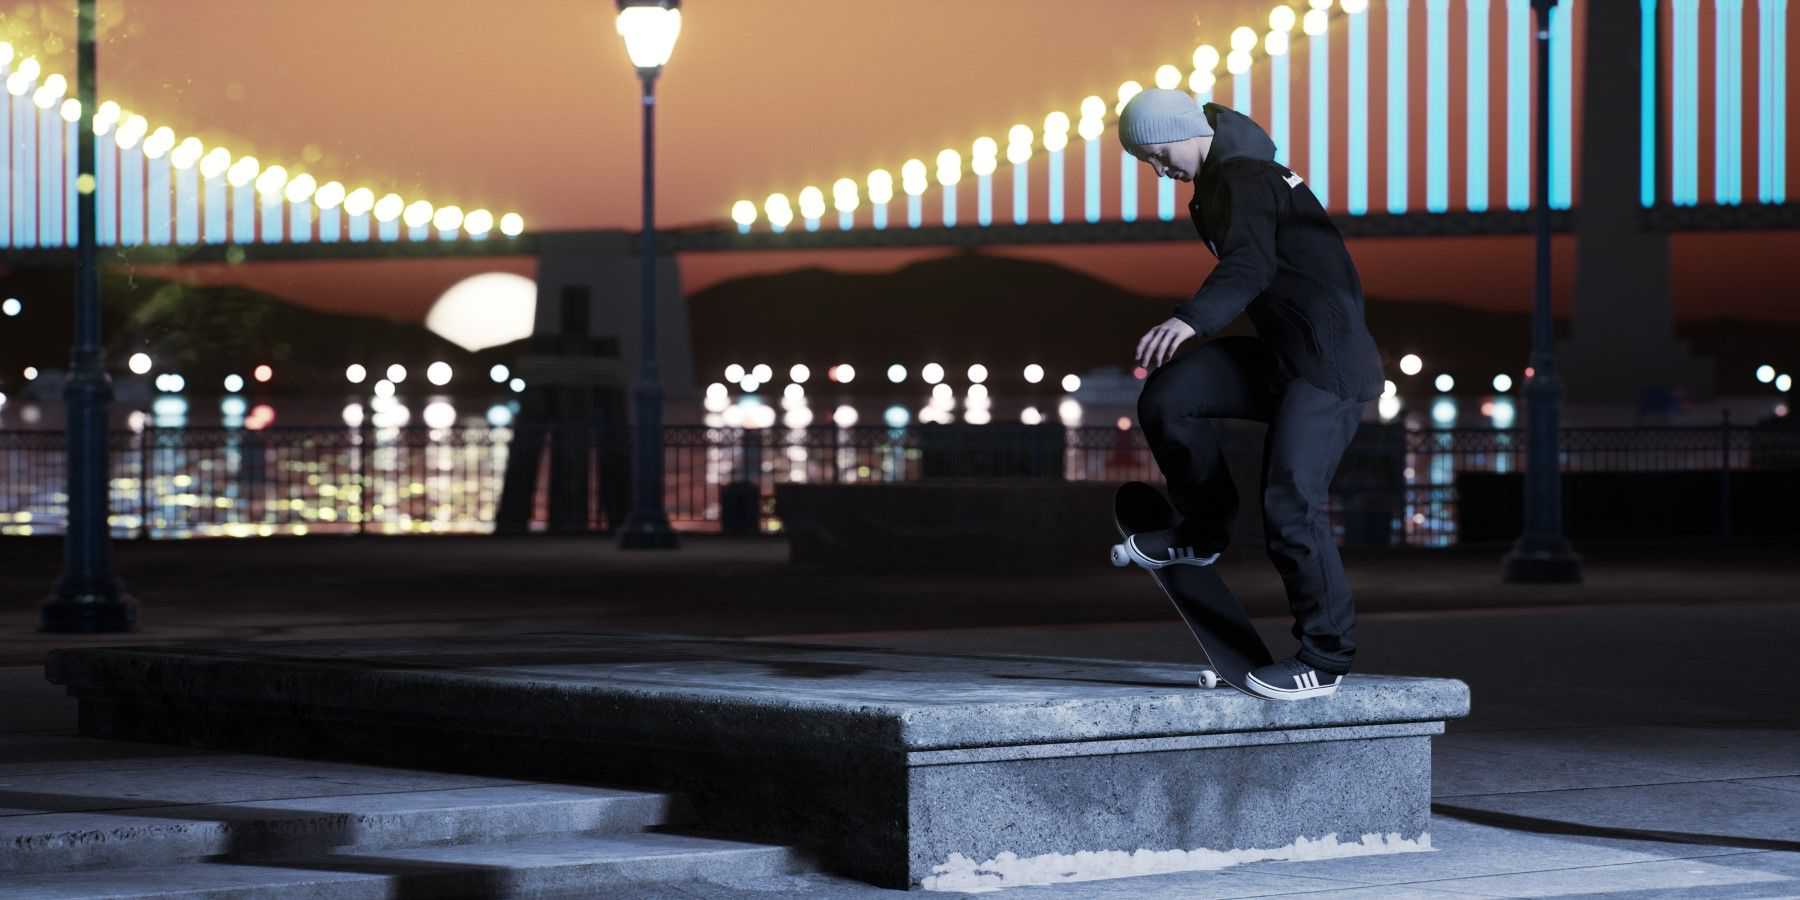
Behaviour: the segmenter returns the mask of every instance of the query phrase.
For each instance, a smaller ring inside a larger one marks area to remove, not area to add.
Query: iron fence
[[[629,434],[579,426],[551,426],[523,441],[520,427],[363,427],[355,428],[146,428],[111,435],[110,524],[114,538],[240,537],[301,534],[493,533],[505,484],[528,494],[526,531],[547,531],[551,462],[558,441],[578,440],[588,469],[576,483],[589,494],[583,530],[606,530],[628,507]],[[780,532],[772,498],[776,485],[789,482],[885,482],[954,477],[995,477],[1118,482],[1162,480],[1141,429],[961,424],[761,429],[672,426],[665,429],[665,505],[673,527],[683,531]],[[1461,475],[1523,472],[1528,457],[1523,429],[1469,428],[1409,429],[1400,424],[1364,423],[1334,476],[1329,505],[1332,528],[1342,541],[1443,547],[1457,542]],[[1563,429],[1559,459],[1563,472],[1716,472],[1721,529],[1729,529],[1731,472],[1800,468],[1800,432],[1724,422],[1719,425]],[[61,431],[0,431],[0,535],[58,534],[65,526],[66,454]],[[1223,433],[1240,458],[1259,458],[1260,427]],[[508,461],[514,444],[541,447],[536,460]],[[1234,464],[1240,484],[1256,483]]]

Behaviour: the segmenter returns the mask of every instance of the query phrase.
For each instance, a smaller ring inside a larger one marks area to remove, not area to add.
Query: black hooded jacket
[[[1286,373],[1346,399],[1366,401],[1380,397],[1384,380],[1379,352],[1366,324],[1360,280],[1338,230],[1308,186],[1288,168],[1274,161],[1274,143],[1260,126],[1234,109],[1209,102],[1202,108],[1215,133],[1211,147],[1195,179],[1190,214],[1200,236],[1219,261],[1192,299],[1177,307],[1174,315],[1194,328],[1198,337],[1211,338],[1246,310],[1260,338],[1269,345]]]

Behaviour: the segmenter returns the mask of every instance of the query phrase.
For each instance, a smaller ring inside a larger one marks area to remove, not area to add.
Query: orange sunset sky
[[[100,94],[177,132],[317,176],[439,203],[521,212],[530,228],[639,227],[639,86],[616,33],[611,0],[101,0]],[[1197,43],[1224,45],[1238,24],[1265,30],[1271,2],[1043,0],[686,0],[681,40],[658,88],[659,225],[723,221],[731,202],[830,182],[958,148],[1022,122],[1039,129],[1046,112],[1070,112],[1090,93],[1111,99],[1126,78],[1147,83],[1162,62],[1186,68]],[[1531,238],[1357,240],[1350,243],[1368,295],[1526,311],[1531,304]],[[1675,313],[1799,319],[1800,238],[1788,231],[1681,235],[1673,243]],[[250,284],[319,308],[418,319],[442,290],[465,275],[492,269],[531,274],[530,260],[277,264],[186,270],[194,278]],[[1005,250],[1076,266],[1135,290],[1175,297],[1197,288],[1212,260],[1196,243]],[[861,251],[828,253],[693,254],[681,261],[689,292],[733,275],[810,265],[880,271],[932,253]],[[56,71],[74,76],[73,3],[0,2],[0,34]],[[1425,3],[1413,2],[1411,202],[1425,205]],[[1385,2],[1373,0],[1370,206],[1383,207]],[[1461,205],[1464,3],[1452,3],[1451,198]],[[1701,201],[1711,200],[1711,4],[1702,5]],[[1292,167],[1306,174],[1306,38],[1295,35]],[[1757,15],[1745,4],[1744,148],[1755,148]],[[1581,0],[1575,5],[1577,156],[1579,166],[1580,39],[1589,11],[1635,16],[1636,2]],[[1555,247],[1556,308],[1567,310],[1574,290],[1574,244],[1559,237]],[[1504,203],[1504,133],[1494,119],[1490,201]],[[1117,214],[1117,146],[1109,128],[1105,145],[1107,218]],[[1004,162],[995,180],[996,218],[1010,220],[1010,174]],[[1267,121],[1267,63],[1258,63],[1254,117]],[[1331,180],[1331,207],[1342,209],[1345,182],[1341,157]],[[1070,209],[1079,209],[1079,157],[1070,154]],[[1493,112],[1504,110],[1504,71],[1490,75]],[[974,220],[973,178],[965,173],[961,219]],[[1346,56],[1342,22],[1334,28],[1333,65],[1341,72]],[[1154,214],[1154,194],[1145,168],[1140,210]],[[1744,195],[1754,200],[1756,163],[1746,158]],[[1034,209],[1045,209],[1042,169],[1033,178]],[[939,205],[935,186],[927,198],[928,221]],[[1495,0],[1492,23],[1499,28],[1506,4]],[[1332,125],[1345,126],[1340,91]],[[1496,33],[1489,58],[1505,59]],[[1789,172],[1800,159],[1790,141]]]

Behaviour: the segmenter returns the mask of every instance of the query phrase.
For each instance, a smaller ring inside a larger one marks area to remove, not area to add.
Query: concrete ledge
[[[80,699],[83,734],[539,778],[574,778],[679,790],[693,801],[694,819],[750,837],[804,844],[844,873],[890,887],[949,887],[1061,877],[1071,870],[1056,854],[1181,850],[1194,866],[1322,852],[1388,852],[1429,847],[1430,737],[1469,709],[1468,687],[1456,680],[1354,674],[1330,700],[1285,704],[1191,686],[1195,668],[1061,657],[947,656],[764,641],[705,640],[676,635],[546,634],[480,639],[331,641],[52,651],[47,676]]]

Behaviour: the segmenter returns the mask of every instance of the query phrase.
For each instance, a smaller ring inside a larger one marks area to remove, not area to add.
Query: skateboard
[[[1199,644],[1210,668],[1199,673],[1199,686],[1212,689],[1222,682],[1250,696],[1258,696],[1247,689],[1247,672],[1273,662],[1271,654],[1251,624],[1247,612],[1211,566],[1175,565],[1147,570],[1165,592]],[[1177,521],[1177,513],[1159,490],[1146,483],[1133,481],[1122,485],[1115,494],[1115,522],[1122,541],[1112,547],[1111,562],[1116,567],[1133,566],[1122,540],[1130,535],[1172,527]]]

